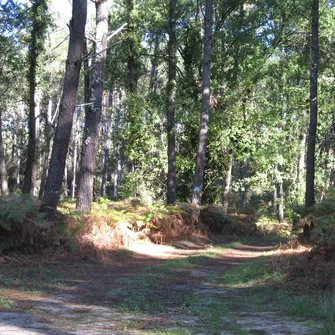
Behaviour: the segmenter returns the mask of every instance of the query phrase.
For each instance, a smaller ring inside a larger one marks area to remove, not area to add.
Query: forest
[[[43,321],[43,307],[56,325],[57,334],[83,334],[91,319],[96,334],[108,334],[93,315],[109,319],[111,310],[103,312],[105,298],[119,308],[115,312],[130,316],[131,328],[144,330],[141,334],[194,335],[199,324],[204,324],[201,334],[220,334],[223,329],[235,334],[335,334],[335,103],[335,2],[328,0],[0,0],[0,333],[7,334],[3,324],[15,326],[5,311],[13,309],[30,313]],[[91,305],[93,311],[76,331],[56,318],[71,319],[75,304],[80,300],[82,314]],[[69,298],[66,288],[87,292],[73,297],[67,311],[58,306],[60,313],[42,304],[42,297],[52,294],[57,304]],[[151,317],[170,310],[170,324],[151,322],[143,326],[133,315],[140,312]],[[277,313],[305,317],[316,324],[311,326],[296,320],[284,325],[284,316],[273,317],[260,307],[265,302]],[[208,290],[206,307],[199,300],[204,284],[195,270],[202,267],[208,282],[218,286]],[[126,334],[127,322],[122,318],[122,324],[115,323],[111,329]],[[185,276],[195,276],[191,286],[177,284]],[[119,271],[112,285],[108,280],[107,269]],[[150,254],[142,255],[145,242],[152,243]],[[277,329],[266,328],[265,318],[271,318]],[[173,323],[180,311],[186,324]],[[27,330],[35,330],[32,319],[27,320]],[[51,328],[35,334],[53,334]],[[90,281],[96,284],[95,294],[91,291]],[[258,308],[261,313],[245,319]],[[216,293],[227,287],[221,299]],[[158,297],[154,304],[149,296]],[[39,292],[36,300],[31,292]]]
[[[323,199],[334,183],[334,163],[333,56],[333,4],[329,1],[313,2],[313,11],[310,1],[196,1],[178,1],[164,2],[149,0],[139,3],[133,0],[114,2],[96,0],[96,12],[90,5],[88,17],[86,5],[81,2],[74,6],[71,23],[66,22],[48,1],[35,1],[24,4],[14,1],[1,1],[1,190],[3,195],[24,193],[39,197],[45,209],[56,209],[59,199],[65,197],[76,198],[77,210],[89,211],[93,201],[101,197],[116,200],[132,197],[174,205],[176,201],[211,204],[243,208],[247,206],[277,215],[280,222],[294,220],[303,206],[309,207]]]

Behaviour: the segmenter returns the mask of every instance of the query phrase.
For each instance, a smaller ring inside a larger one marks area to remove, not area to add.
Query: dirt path
[[[241,246],[233,249],[212,249],[185,242],[175,247],[147,244],[134,245],[128,250],[123,250],[113,253],[112,257],[100,262],[83,259],[76,262],[66,261],[41,267],[36,266],[18,270],[11,270],[0,274],[0,306],[7,310],[0,311],[0,335],[71,335],[92,334],[96,335],[111,334],[223,334],[313,334],[313,330],[307,326],[305,320],[294,319],[282,314],[267,301],[259,302],[263,306],[260,310],[249,304],[252,292],[249,287],[228,288],[220,281],[226,270],[260,256],[272,256],[274,246],[268,243]]]

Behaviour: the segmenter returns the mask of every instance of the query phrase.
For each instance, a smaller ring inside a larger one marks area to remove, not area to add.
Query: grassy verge
[[[272,309],[297,317],[302,317],[310,320],[312,326],[314,321],[319,321],[325,326],[321,329],[317,329],[315,334],[335,334],[335,292],[327,292],[316,289],[298,293],[286,282],[283,274],[276,272],[275,268],[271,262],[265,258],[258,258],[255,261],[235,267],[221,274],[219,282],[230,289],[244,288],[248,287],[248,292],[241,297],[237,296],[231,304],[236,308],[240,309],[247,305],[252,305],[254,310],[261,311],[267,311],[270,305]]]

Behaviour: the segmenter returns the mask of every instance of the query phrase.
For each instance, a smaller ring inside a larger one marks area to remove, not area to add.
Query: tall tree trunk
[[[334,163],[332,158],[334,157],[334,147],[330,146],[327,153],[327,157],[325,163],[325,167],[326,171],[325,176],[326,174],[326,179],[324,187],[322,190],[320,197],[321,202],[324,198],[327,192],[332,185],[332,180],[331,180],[334,173]]]
[[[175,131],[175,102],[176,80],[176,68],[177,64],[176,53],[177,49],[176,28],[176,0],[170,0],[169,21],[169,31],[168,54],[168,72],[167,95],[168,99],[167,106],[167,136],[168,144],[167,149],[168,163],[167,186],[167,205],[174,205],[176,200],[176,154]]]
[[[246,180],[247,176],[247,172],[248,162],[246,158],[245,158],[243,162],[242,170],[243,188],[241,194],[241,208],[244,209],[245,209],[247,200],[247,184]]]
[[[22,193],[34,195],[37,169],[38,151],[38,132],[37,119],[39,111],[35,105],[37,81],[36,80],[36,75],[38,63],[38,57],[43,49],[43,44],[41,41],[46,29],[46,23],[45,14],[47,10],[47,4],[45,0],[34,0],[32,3],[32,24],[31,37],[29,46],[28,57],[29,68],[28,72],[29,92],[28,102],[29,108],[28,124],[29,138],[28,144],[26,168],[23,185]]]
[[[43,199],[42,198],[44,192],[47,173],[49,161],[50,150],[52,135],[52,100],[50,99],[49,101],[47,114],[46,112],[45,115],[45,138],[46,136],[45,151],[43,165],[41,180],[41,183],[39,193],[39,199]]]
[[[65,164],[64,172],[63,187],[63,191],[64,197],[67,197],[68,195],[68,182],[67,184],[68,176],[68,171],[67,164]]]
[[[204,21],[204,36],[203,69],[202,96],[202,103],[198,149],[197,154],[192,197],[192,203],[198,206],[200,205],[202,196],[204,175],[206,156],[208,134],[208,130],[210,111],[210,79],[211,57],[212,36],[213,16],[213,0],[206,0],[206,5]]]
[[[277,188],[279,197],[278,212],[278,221],[279,223],[283,223],[284,221],[284,196],[283,187],[283,183],[281,180],[278,184]]]
[[[72,176],[71,187],[71,197],[75,199],[76,193],[76,187],[77,167],[78,155],[79,135],[79,129],[81,110],[80,108],[77,108],[74,114],[73,128],[72,151],[72,163],[71,172]]]
[[[111,110],[113,107],[113,89],[111,89],[108,94],[108,98],[103,100],[108,100],[108,108],[103,108],[106,110],[105,121],[103,127],[103,135],[104,147],[103,152],[104,156],[103,159],[103,163],[102,180],[100,192],[101,197],[106,197],[106,191],[109,169],[109,161],[111,142]]]
[[[312,41],[311,60],[312,58],[310,76],[310,117],[308,141],[306,173],[306,187],[305,206],[308,208],[313,206],[315,201],[315,149],[316,143],[317,121],[317,113],[318,105],[317,101],[318,95],[317,96],[318,73],[319,49],[319,40],[318,36],[319,22],[319,0],[312,0]]]
[[[157,90],[157,78],[158,72],[157,68],[158,64],[158,60],[159,42],[158,36],[155,36],[154,45],[154,52],[153,57],[151,63],[150,79],[149,88],[149,92],[152,92],[156,94]]]
[[[104,87],[104,78],[106,62],[107,50],[108,16],[108,0],[95,0],[96,12],[96,23],[95,46],[95,51],[93,63],[91,90],[91,101],[92,103],[89,107],[85,116],[85,126],[83,143],[81,155],[81,159],[78,186],[77,205],[77,209],[81,211],[90,211],[93,199],[94,172],[96,163],[96,157],[98,149],[100,128],[101,124],[102,104],[103,91]]]
[[[277,193],[278,189],[277,191],[277,186],[276,183],[274,188],[273,195],[273,204],[272,208],[273,210],[273,214],[276,214],[277,212],[277,201],[278,195]]]
[[[234,158],[230,157],[226,174],[226,177],[223,185],[222,192],[222,202],[223,210],[227,213],[229,201],[229,197],[231,182],[232,173],[233,159]]]
[[[127,38],[127,42],[129,50],[127,63],[128,67],[128,81],[129,89],[130,93],[135,93],[137,86],[137,81],[136,64],[137,52],[136,48],[138,43],[136,39],[135,32],[134,9],[135,11],[135,0],[126,0],[126,6],[128,15],[127,30],[128,37]]]
[[[302,184],[303,184],[305,167],[305,152],[306,138],[306,134],[304,131],[301,136],[300,150],[298,163],[297,170],[297,176],[298,190],[301,190]]]
[[[60,103],[58,121],[55,133],[52,153],[44,196],[42,202],[41,210],[48,213],[49,218],[51,219],[57,207],[60,196],[67,154],[73,121],[73,115],[76,103],[76,99],[78,87],[81,64],[81,59],[83,55],[85,28],[87,13],[87,0],[73,0],[72,17],[70,24],[70,36],[68,53],[68,57],[66,63],[66,70],[64,78],[63,93]]]
[[[284,221],[284,197],[283,182],[282,177],[279,175],[279,180],[277,184],[277,196],[279,197],[278,210],[278,221],[279,223],[283,223]],[[278,163],[277,170],[279,174],[281,172],[282,166],[279,164]]]
[[[105,198],[106,196],[106,190],[108,177],[109,167],[109,161],[110,147],[110,143],[111,143],[110,139],[107,139],[104,146],[103,168],[102,176],[102,180],[100,193],[101,197]],[[104,130],[107,132],[108,131],[109,133],[109,129]]]
[[[1,192],[4,196],[9,194],[8,186],[7,173],[6,165],[5,160],[5,152],[3,140],[2,131],[2,110],[0,107],[0,168],[1,188]]]

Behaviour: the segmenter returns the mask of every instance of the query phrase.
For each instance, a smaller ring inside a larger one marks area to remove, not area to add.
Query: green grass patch
[[[175,329],[173,330],[162,331],[158,331],[156,332],[155,330],[154,334],[163,335],[191,335],[192,333],[190,331],[182,329]]]
[[[0,295],[0,310],[12,310],[15,306],[14,300],[10,299],[12,298],[5,297],[1,297]]]
[[[205,264],[211,256],[205,255],[195,255],[197,256],[193,256],[181,259],[173,260],[168,260],[164,263],[164,267],[169,268],[178,269],[189,268],[194,266],[197,265]]]
[[[223,284],[230,286],[247,286],[263,283],[270,280],[277,282],[281,279],[281,275],[274,271],[274,267],[271,265],[266,257],[261,257],[252,262],[242,264],[233,268],[229,270],[225,270],[222,275],[223,275]]]
[[[13,271],[8,271],[5,277],[0,278],[0,285],[5,288],[15,288],[21,291],[32,293],[38,295],[42,295],[46,293],[49,293],[60,287],[64,287],[64,281],[53,271],[49,269],[44,268],[37,266],[30,266],[16,269]]]

